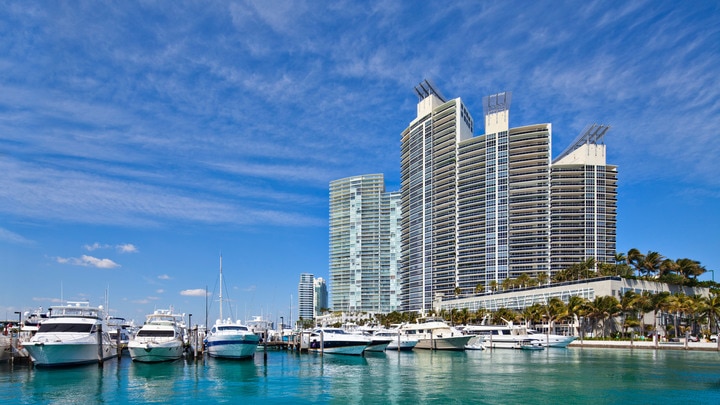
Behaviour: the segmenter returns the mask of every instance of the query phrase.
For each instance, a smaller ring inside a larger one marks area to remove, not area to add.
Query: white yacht
[[[408,336],[400,333],[399,329],[381,329],[374,332],[373,335],[374,338],[386,338],[391,339],[386,347],[386,350],[391,351],[411,351],[417,344],[419,340],[411,338]]]
[[[260,337],[239,321],[233,322],[229,319],[225,320],[217,320],[210,330],[205,339],[208,355],[212,357],[227,358],[245,358],[252,357],[255,353],[257,349]]]
[[[108,317],[106,323],[108,328],[108,332],[112,341],[118,343],[118,339],[119,337],[119,350],[126,349],[129,342],[131,338],[131,330],[133,326],[123,318],[110,316],[112,317]]]
[[[309,336],[308,346],[310,351],[321,352],[331,354],[362,355],[363,351],[371,344],[371,338],[360,334],[351,334],[340,328],[330,328],[324,327],[322,328],[316,328]]]
[[[238,359],[243,358],[249,358],[253,356],[257,350],[260,338],[256,333],[247,326],[238,321],[234,322],[230,319],[223,320],[223,299],[222,292],[223,288],[222,255],[220,258],[220,276],[219,280],[220,293],[219,295],[220,307],[219,311],[220,317],[207,334],[205,341],[206,346],[209,356],[213,357]]]
[[[148,315],[146,321],[134,337],[128,342],[128,350],[133,361],[150,363],[176,360],[182,357],[184,349],[183,315],[179,314],[174,314],[172,310],[159,309]]]
[[[419,320],[414,324],[404,324],[400,326],[400,333],[411,339],[416,339],[418,342],[414,348],[418,349],[443,350],[464,350],[466,346],[472,337],[465,335],[455,328],[450,326],[442,320],[436,319],[428,318]]]
[[[36,366],[46,367],[53,366],[64,366],[94,363],[117,356],[117,348],[110,338],[104,323],[103,307],[90,307],[89,302],[68,302],[67,305],[50,307],[50,316],[40,324],[36,333],[29,341],[23,343],[24,347],[28,352]]]
[[[542,346],[546,347],[550,347],[565,348],[572,342],[577,338],[574,336],[566,336],[554,334],[547,334],[531,329],[526,329],[526,332],[531,338],[540,340]]]
[[[470,336],[484,336],[484,346],[492,348],[525,349],[538,346],[539,340],[523,333],[519,329],[506,325],[468,325],[463,328],[463,332]]]
[[[375,335],[375,327],[359,326],[353,323],[348,323],[343,326],[343,330],[347,333],[365,336],[370,339],[370,344],[365,348],[364,352],[384,352],[392,340],[391,337]]]

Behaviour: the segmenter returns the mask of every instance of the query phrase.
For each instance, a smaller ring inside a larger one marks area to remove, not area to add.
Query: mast
[[[222,272],[222,255],[220,255],[220,271],[219,286],[220,294],[219,292],[220,312],[220,320],[223,320],[223,314],[222,310],[223,304],[222,291],[223,287]]]

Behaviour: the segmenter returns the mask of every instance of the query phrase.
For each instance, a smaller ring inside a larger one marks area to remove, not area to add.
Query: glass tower
[[[371,174],[350,177],[330,182],[330,281],[332,310],[338,311],[391,312],[398,309],[397,277],[399,254],[399,223],[401,216],[399,206],[400,192],[386,193],[383,174]]]

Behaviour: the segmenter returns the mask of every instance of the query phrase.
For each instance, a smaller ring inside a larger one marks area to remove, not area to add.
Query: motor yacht
[[[373,337],[386,338],[390,339],[390,340],[385,350],[392,351],[410,351],[418,344],[418,340],[406,335],[401,334],[398,329],[381,329],[373,332]]]
[[[526,329],[527,334],[532,338],[540,340],[542,346],[547,347],[565,348],[577,338],[574,336],[566,336],[554,334],[547,334],[531,329]]]
[[[419,319],[417,323],[413,324],[404,324],[400,326],[400,333],[410,339],[416,339],[418,343],[414,346],[417,349],[444,350],[464,350],[466,346],[472,337],[465,335],[457,329],[450,326],[441,319],[426,318],[424,319]]]
[[[366,348],[371,344],[371,338],[361,334],[352,334],[347,332],[341,328],[329,328],[326,327],[314,329],[307,338],[310,351],[321,352],[330,354],[361,355]]]
[[[469,336],[481,336],[485,338],[483,344],[485,347],[496,348],[520,349],[524,346],[534,346],[536,343],[540,345],[540,340],[523,333],[519,329],[506,325],[468,325],[463,327],[462,331]]]
[[[217,320],[210,330],[205,339],[208,355],[212,357],[227,358],[232,358],[236,359],[252,357],[255,353],[257,349],[260,337],[247,326],[243,324],[239,321],[233,322],[229,319],[224,320]]]
[[[133,361],[150,363],[176,360],[182,357],[184,349],[184,330],[183,315],[173,313],[172,309],[159,309],[146,316],[146,321],[137,333],[128,343],[128,350]]]
[[[59,366],[67,366],[99,362],[117,356],[117,348],[110,338],[104,321],[103,306],[91,307],[88,302],[68,302],[67,305],[50,307],[50,316],[44,319],[30,340],[22,343],[36,366],[44,367]]]

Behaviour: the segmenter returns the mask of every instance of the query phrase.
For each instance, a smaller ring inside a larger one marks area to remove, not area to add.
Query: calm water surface
[[[638,404],[677,403],[720,403],[720,353],[709,352],[594,349],[578,349],[572,348],[532,352],[508,350],[454,352],[417,351],[408,353],[392,352],[353,357],[270,351],[265,362],[263,353],[257,353],[254,360],[238,361],[207,359],[197,361],[187,360],[157,364],[132,363],[129,357],[110,361],[101,368],[96,365],[61,369],[37,369],[24,365],[0,364],[0,388],[6,404],[54,403],[58,404],[137,403],[332,403],[385,404],[466,403],[483,404],[631,403]]]

